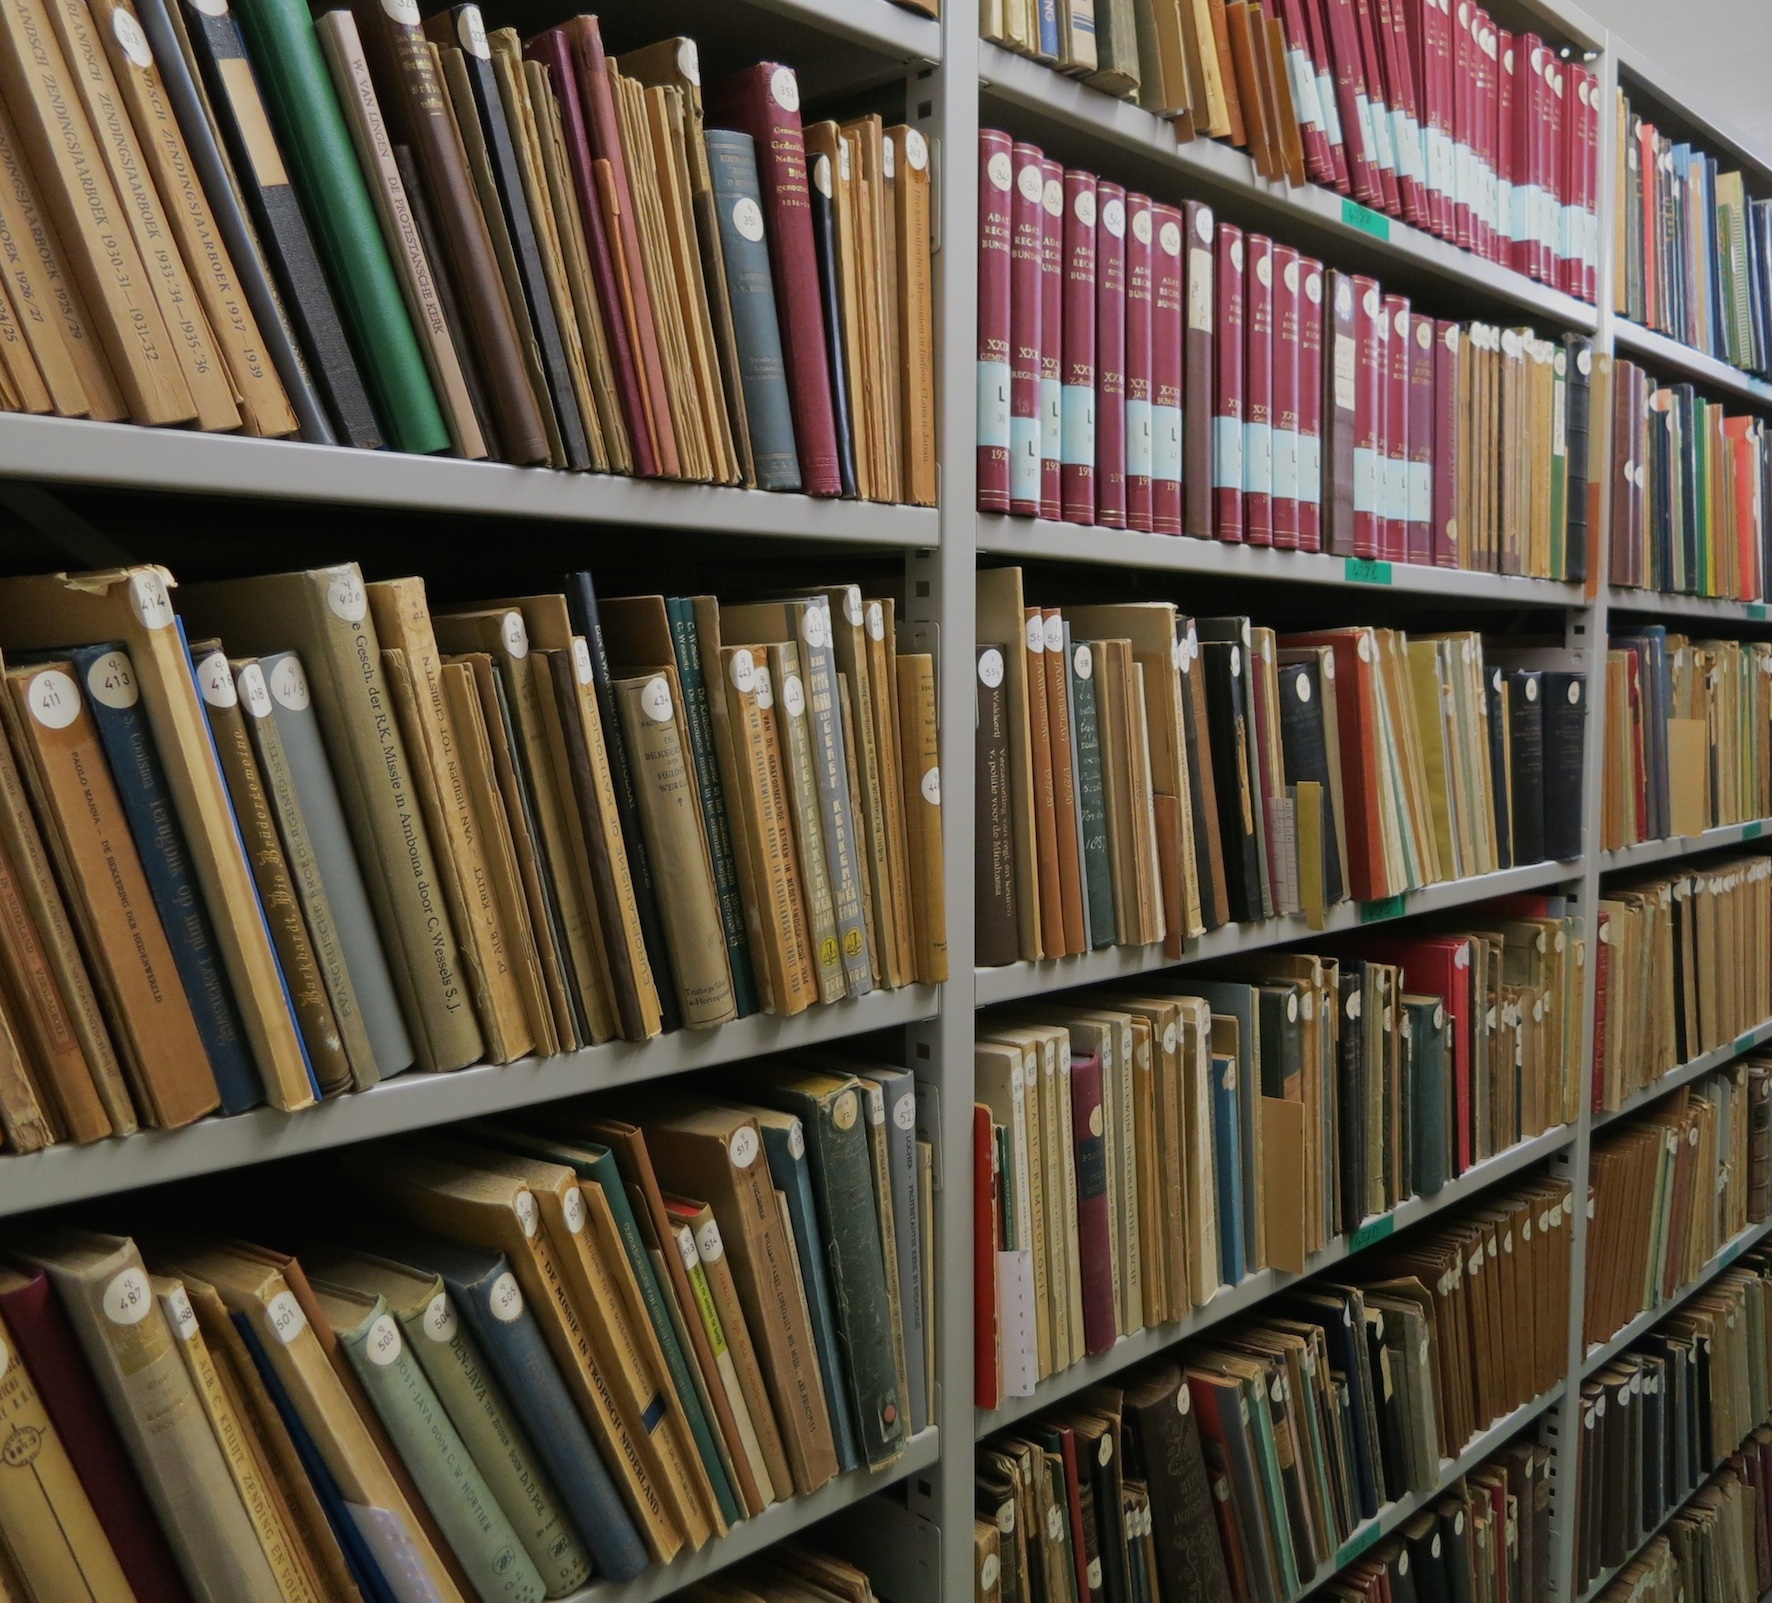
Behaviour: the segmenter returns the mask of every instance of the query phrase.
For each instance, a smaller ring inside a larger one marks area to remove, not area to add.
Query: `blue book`
[[[226,1113],[237,1114],[264,1102],[264,1092],[219,957],[210,920],[190,867],[186,845],[170,799],[164,771],[140,697],[139,683],[127,653],[117,642],[76,648],[71,654],[76,678],[85,692],[137,850]]]
[[[545,1344],[504,1256],[412,1229],[371,1230],[365,1249],[398,1263],[441,1276],[549,1472],[583,1543],[604,1579],[630,1580],[648,1566],[650,1558]]]
[[[1193,980],[1188,991],[1207,1000],[1214,1018],[1212,1042],[1213,1052],[1228,1051],[1234,1056],[1236,1070],[1232,1083],[1237,1106],[1237,1133],[1239,1145],[1238,1183],[1235,1189],[1242,1226],[1242,1253],[1239,1261],[1248,1268],[1258,1264],[1258,1211],[1263,1200],[1252,1193],[1257,1181],[1255,1147],[1259,1105],[1262,1049],[1258,1000],[1254,985],[1227,981]],[[1220,1017],[1235,1020],[1235,1035],[1225,1036]],[[1221,1158],[1218,1172],[1221,1192],[1228,1186]],[[1221,1200],[1220,1219],[1225,1217]]]
[[[1055,61],[1060,53],[1059,26],[1057,0],[1038,0],[1037,9],[1038,31],[1038,56]]]
[[[862,1467],[864,1462],[840,1363],[827,1257],[818,1222],[803,1131],[798,1117],[772,1108],[754,1107],[775,1188],[784,1194],[806,1291],[809,1315],[840,1469],[845,1472]]]
[[[1245,1274],[1242,1164],[1237,1083],[1239,1070],[1235,1057],[1213,1055],[1211,1089],[1213,1121],[1214,1164],[1217,1187],[1217,1211],[1220,1240],[1220,1278],[1226,1285],[1238,1284]]]

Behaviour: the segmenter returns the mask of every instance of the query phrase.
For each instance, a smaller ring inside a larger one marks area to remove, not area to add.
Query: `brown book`
[[[6,410],[38,415],[52,411],[52,405],[47,388],[43,383],[8,294],[4,277],[0,275],[0,402]]]
[[[899,717],[898,662],[893,601],[887,597],[864,602],[869,692],[882,771],[888,855],[896,908],[897,966],[901,975],[910,976],[916,971],[915,934],[911,909],[910,863],[904,790],[904,757]]]
[[[1048,676],[1045,665],[1045,630],[1041,608],[1024,608],[1023,639],[1033,791],[1031,802],[1038,854],[1037,887],[1043,957],[1055,957],[1070,954],[1063,908],[1063,887],[1059,865]],[[1025,888],[1018,883],[1018,895]]]
[[[933,308],[933,280],[930,215],[930,166],[927,140],[914,128],[896,127],[886,130],[886,173],[894,219],[895,285],[899,303],[897,325],[899,346],[894,369],[901,388],[903,495],[908,504],[934,506],[936,491]]]
[[[1075,954],[1089,950],[1084,931],[1084,886],[1077,813],[1076,776],[1072,761],[1072,730],[1063,620],[1057,609],[1044,609],[1043,616],[1047,716],[1049,721],[1057,847],[1057,860],[1066,950]]]
[[[213,1110],[220,1102],[208,1061],[95,727],[69,662],[7,670],[6,722],[70,901],[138,1105],[156,1128],[177,1128]]]
[[[1242,147],[1248,143],[1246,121],[1247,108],[1243,105],[1230,42],[1225,0],[1205,0],[1210,22],[1211,40],[1209,47],[1203,36],[1202,49],[1210,48],[1215,54],[1224,104],[1224,118],[1227,126],[1221,133],[1234,144]]]
[[[899,657],[899,710],[907,836],[910,901],[915,942],[917,980],[924,984],[945,982],[948,972],[945,895],[945,866],[942,852],[940,775],[934,658],[928,654],[912,653]]]
[[[1275,158],[1260,81],[1261,64],[1256,55],[1250,4],[1245,0],[1231,0],[1222,9],[1231,65],[1237,90],[1236,105],[1242,116],[1243,130],[1241,135],[1232,134],[1235,143],[1247,143],[1259,177],[1271,180],[1283,175]]]

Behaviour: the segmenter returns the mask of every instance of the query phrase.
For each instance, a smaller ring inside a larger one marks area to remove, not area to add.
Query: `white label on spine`
[[[430,1302],[423,1317],[422,1326],[425,1335],[431,1341],[441,1344],[453,1341],[457,1328],[457,1318],[447,1293],[439,1292]]]
[[[1272,493],[1276,498],[1296,500],[1298,492],[1299,454],[1299,436],[1296,430],[1276,428],[1272,429]]]
[[[153,1305],[151,1287],[144,1272],[132,1266],[122,1270],[105,1286],[102,1302],[105,1314],[110,1323],[128,1326],[137,1324],[146,1317]]]
[[[134,16],[119,8],[113,15],[112,22],[114,35],[127,56],[136,67],[145,70],[153,67],[153,58],[147,38]]]
[[[510,1323],[519,1318],[525,1309],[520,1288],[513,1274],[507,1270],[499,1275],[490,1289],[488,1300],[490,1310],[500,1322]]]
[[[268,681],[271,694],[277,703],[292,711],[305,711],[310,704],[310,691],[300,660],[293,655],[285,655],[272,666]]]
[[[365,1342],[367,1353],[373,1363],[380,1367],[385,1367],[394,1363],[400,1356],[403,1344],[399,1328],[391,1316],[385,1313],[374,1320]]]
[[[1151,421],[1151,456],[1150,471],[1152,479],[1166,482],[1180,482],[1182,475],[1182,413],[1179,407],[1153,404],[1150,409]]]
[[[764,219],[758,203],[749,196],[741,196],[734,204],[732,216],[735,229],[744,238],[753,243],[762,242],[765,232]]]
[[[1252,493],[1271,493],[1273,477],[1272,464],[1272,426],[1267,423],[1245,422],[1243,429],[1243,488]]]
[[[1152,433],[1153,408],[1149,401],[1128,399],[1125,403],[1125,467],[1128,478],[1151,478],[1154,453]]]
[[[121,710],[134,706],[139,699],[139,687],[128,656],[122,652],[108,652],[92,662],[87,671],[87,691],[95,700],[108,707]]]
[[[669,684],[664,675],[656,675],[642,689],[640,698],[642,709],[648,718],[657,723],[669,723],[673,714],[673,704]]]
[[[57,730],[68,728],[79,715],[83,703],[76,681],[60,669],[49,669],[36,674],[30,682],[27,698],[33,718],[48,729]]]
[[[779,65],[771,76],[771,92],[778,105],[789,113],[797,112],[801,106],[794,69]],[[999,187],[1008,188],[1007,182]]]
[[[1243,485],[1243,426],[1240,418],[1214,417],[1213,422],[1214,451],[1213,456],[1213,488],[1218,489],[1241,490]]]
[[[1297,437],[1297,450],[1298,462],[1296,496],[1300,502],[1315,505],[1320,504],[1320,437],[1316,433],[1301,431]]]
[[[977,446],[984,449],[1007,449],[1011,446],[1010,397],[1011,369],[1007,361],[978,360],[977,365]]]
[[[198,681],[201,694],[206,703],[221,708],[237,706],[239,697],[230,666],[224,653],[216,651],[207,656],[198,666]],[[118,11],[117,16],[127,15]]]
[[[162,572],[153,568],[143,568],[130,573],[130,595],[132,607],[143,626],[151,630],[170,626],[175,618],[166,584]]]
[[[265,1319],[271,1331],[283,1345],[290,1345],[307,1327],[308,1321],[294,1294],[286,1290],[275,1294],[265,1306]]]

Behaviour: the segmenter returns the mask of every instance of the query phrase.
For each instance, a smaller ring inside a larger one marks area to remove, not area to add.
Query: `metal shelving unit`
[[[1639,868],[1676,860],[1761,838],[1771,821],[1761,819],[1716,827],[1691,836],[1676,836],[1639,842],[1631,846],[1602,852],[1602,867],[1605,872]]]
[[[1673,1090],[1718,1069],[1772,1038],[1772,1020],[1768,1020],[1740,1035],[1731,1043],[1701,1055],[1678,1067],[1623,1099],[1617,1109],[1592,1112],[1590,1118],[1590,1131],[1598,1129],[1633,1112]]]

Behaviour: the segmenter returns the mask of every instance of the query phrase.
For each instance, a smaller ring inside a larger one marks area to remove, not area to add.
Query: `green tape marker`
[[[1741,839],[1745,841],[1757,838],[1764,832],[1764,820],[1748,822],[1742,826]]]
[[[1406,898],[1403,892],[1390,897],[1360,903],[1360,923],[1365,924],[1383,921],[1403,916],[1406,910]]]
[[[1764,603],[1748,603],[1747,608],[1748,619],[1755,621],[1764,621],[1767,616],[1767,609]]]
[[[1381,1538],[1381,1527],[1375,1520],[1351,1536],[1337,1551],[1335,1564],[1338,1570],[1344,1568],[1362,1555]]]
[[[1392,563],[1372,559],[1349,557],[1344,561],[1344,577],[1346,582],[1382,586],[1392,585]]]
[[[1737,1036],[1733,1049],[1737,1054],[1751,1049],[1757,1044],[1758,1032],[1754,1029]]]
[[[1395,1214],[1385,1214],[1366,1221],[1349,1238],[1349,1253],[1358,1252],[1392,1235],[1395,1228]]]
[[[1388,218],[1350,199],[1344,198],[1342,204],[1342,219],[1344,224],[1358,229],[1381,241],[1389,242],[1390,236],[1390,222]]]

